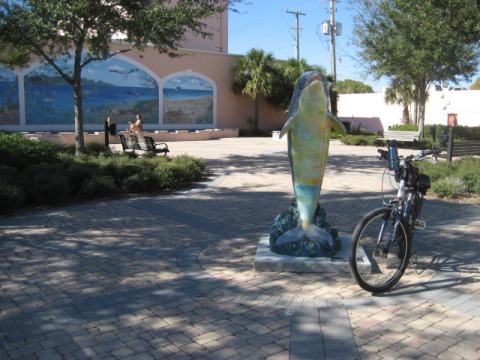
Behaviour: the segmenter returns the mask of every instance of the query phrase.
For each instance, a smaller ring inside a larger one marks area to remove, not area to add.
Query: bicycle
[[[357,225],[353,233],[349,258],[350,268],[353,276],[360,287],[367,291],[374,293],[388,292],[402,277],[410,260],[413,236],[415,229],[426,229],[426,222],[420,219],[424,196],[430,187],[430,178],[426,175],[421,173],[411,162],[420,161],[431,154],[436,158],[441,150],[432,150],[422,151],[417,154],[406,157],[398,156],[397,144],[395,140],[388,140],[388,151],[379,149],[380,159],[388,160],[388,169],[395,173],[395,181],[399,184],[396,197],[388,202],[384,202],[384,206],[373,210],[366,214]]]

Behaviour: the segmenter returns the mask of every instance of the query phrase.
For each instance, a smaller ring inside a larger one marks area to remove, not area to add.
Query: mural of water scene
[[[92,62],[82,70],[84,124],[103,124],[107,117],[111,116],[116,123],[126,123],[134,120],[137,113],[144,114],[144,123],[158,123],[159,94],[157,81],[144,71],[125,61],[115,58],[100,62]],[[73,88],[65,82],[51,66],[45,64],[40,66],[25,76],[26,120],[26,125],[65,124],[71,124],[74,117]],[[72,69],[71,59],[64,58],[56,62],[67,71]]]
[[[212,85],[207,81],[199,77],[185,75],[187,76],[177,76],[165,82],[163,90],[163,124],[213,124],[213,101],[214,93]]]
[[[136,114],[142,114],[145,125],[152,124],[184,125],[197,124],[208,125],[214,123],[214,84],[200,76],[182,73],[173,74],[166,78],[161,89],[158,81],[136,65],[118,58],[111,58],[104,61],[91,63],[82,70],[84,124],[101,125],[109,116],[118,124],[124,124],[135,120]],[[73,125],[74,117],[73,88],[63,80],[53,68],[46,64],[40,64],[24,75],[24,91],[19,91],[19,83],[17,75],[0,66],[0,125],[20,125],[19,112],[19,96],[25,95],[25,125]],[[66,72],[72,72],[72,59],[66,57],[58,60],[57,64]],[[159,113],[160,103],[163,103],[163,112]],[[160,90],[163,96],[160,100]]]

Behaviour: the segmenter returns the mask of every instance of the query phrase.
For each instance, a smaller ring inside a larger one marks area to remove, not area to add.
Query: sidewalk
[[[400,283],[388,294],[374,297],[359,288],[350,275],[256,272],[252,265],[260,234],[268,233],[274,218],[290,204],[293,196],[285,142],[270,139],[229,138],[219,140],[169,143],[171,157],[185,153],[207,159],[214,174],[211,179],[192,190],[150,198],[126,199],[55,209],[0,221],[0,359],[270,359],[480,359],[480,353],[480,207],[427,200],[424,206],[427,229],[416,233],[414,243],[418,274],[410,267]],[[332,140],[328,167],[320,200],[327,213],[327,220],[343,235],[349,235],[364,213],[381,205],[380,197],[383,163],[375,158],[376,148],[347,146]]]

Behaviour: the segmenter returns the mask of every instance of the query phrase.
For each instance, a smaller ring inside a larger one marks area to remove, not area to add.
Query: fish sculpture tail
[[[305,228],[303,225],[298,226],[286,232],[279,237],[274,245],[279,246],[289,242],[299,242],[307,238],[312,242],[318,245],[327,244],[333,247],[333,239],[331,235],[326,231],[312,224],[308,224]]]

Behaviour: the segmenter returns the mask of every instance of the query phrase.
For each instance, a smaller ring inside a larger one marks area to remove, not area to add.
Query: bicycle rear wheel
[[[374,293],[385,292],[394,286],[400,279],[404,273],[407,266],[411,250],[411,237],[407,226],[404,220],[400,219],[398,223],[396,235],[389,248],[387,248],[390,236],[394,227],[393,210],[390,208],[379,208],[370,212],[364,216],[356,227],[352,236],[351,250],[349,257],[350,268],[353,276],[360,287],[367,291]]]

